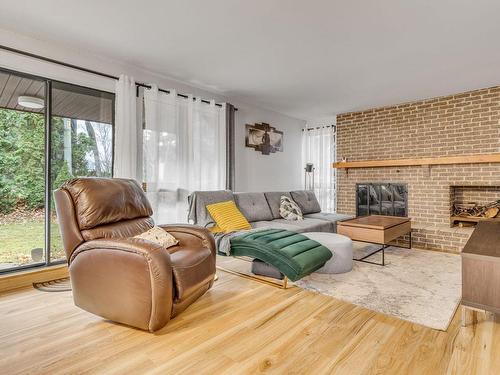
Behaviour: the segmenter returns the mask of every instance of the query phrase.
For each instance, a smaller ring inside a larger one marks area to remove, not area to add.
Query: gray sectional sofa
[[[189,212],[189,219],[195,224],[207,227],[213,226],[213,221],[206,209],[207,205],[224,201],[233,200],[243,214],[254,228],[276,228],[289,230],[297,232],[336,232],[336,222],[351,218],[351,216],[333,213],[322,212],[314,192],[307,190],[303,190],[287,192],[264,192],[252,193],[248,192],[234,193],[228,190],[218,191],[196,191],[189,198],[190,207]],[[281,218],[279,213],[280,199],[283,194],[295,200],[304,215],[304,220],[296,221],[291,221]]]

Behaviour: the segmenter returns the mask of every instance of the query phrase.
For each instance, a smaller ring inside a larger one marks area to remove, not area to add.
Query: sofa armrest
[[[215,242],[214,238],[211,232],[207,229],[203,227],[195,225],[181,224],[168,224],[166,225],[158,225],[163,229],[171,234],[175,237],[181,242],[183,246],[189,246],[189,243],[197,244],[199,246],[209,249],[215,258],[216,253],[216,249]]]
[[[153,332],[167,324],[171,317],[173,300],[172,293],[173,289],[172,270],[169,253],[161,246],[145,240],[133,238],[120,238],[118,239],[102,239],[89,241],[79,246],[73,253],[69,262],[69,270],[76,305],[88,311],[105,318]]]

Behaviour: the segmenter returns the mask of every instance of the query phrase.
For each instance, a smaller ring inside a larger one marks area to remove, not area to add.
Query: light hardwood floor
[[[121,374],[147,373],[170,374],[353,374],[500,374],[500,323],[480,315],[478,325],[461,328],[458,312],[447,332],[436,331],[377,313],[321,295],[296,288],[282,290],[219,271],[219,279],[210,291],[162,330],[152,334],[108,322],[74,307],[70,292],[48,293],[29,288],[0,294],[0,374],[76,374],[80,373]]]

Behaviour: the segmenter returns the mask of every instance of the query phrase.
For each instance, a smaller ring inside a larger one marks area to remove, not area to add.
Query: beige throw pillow
[[[168,248],[176,245],[180,242],[176,238],[163,229],[157,226],[154,227],[147,231],[138,235],[134,236],[134,238],[138,238],[150,241],[166,248]]]
[[[290,221],[303,220],[303,215],[301,210],[297,204],[293,200],[288,197],[283,195],[280,200],[280,216],[285,219]]]

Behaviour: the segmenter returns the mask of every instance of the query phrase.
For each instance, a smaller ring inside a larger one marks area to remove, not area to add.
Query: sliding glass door
[[[68,179],[85,176],[98,177],[112,177],[113,145],[113,124],[114,94],[54,81],[51,85],[51,116],[50,139],[50,187],[52,191],[58,188]],[[51,250],[49,254],[51,261],[57,261],[65,258],[54,206],[51,203],[50,218],[50,236]]]
[[[46,81],[7,72],[0,72],[0,239],[0,271],[23,266],[42,264],[46,262],[45,239],[45,152],[45,99]]]
[[[51,193],[69,179],[84,176],[99,176],[108,177],[112,176],[114,95],[110,93],[7,71],[0,71],[0,273],[24,268],[54,264],[65,259]]]

